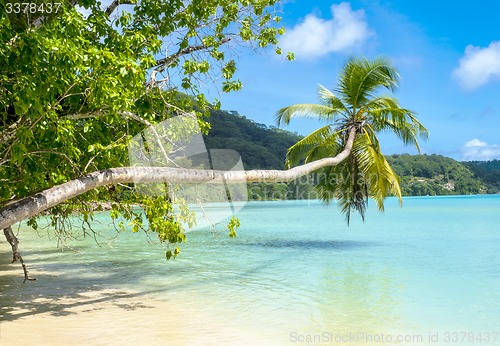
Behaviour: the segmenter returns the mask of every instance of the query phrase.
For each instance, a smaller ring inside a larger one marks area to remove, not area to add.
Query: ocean
[[[18,272],[0,276],[1,305],[0,344],[3,330],[17,321],[48,313],[63,325],[72,313],[64,301],[69,299],[76,304],[93,292],[113,292],[126,300],[128,292],[133,292],[134,305],[123,303],[123,313],[113,317],[117,334],[158,333],[151,343],[173,344],[308,345],[500,345],[500,195],[479,196],[406,197],[401,208],[395,198],[387,198],[385,213],[379,212],[371,202],[364,222],[355,214],[348,227],[337,205],[324,206],[318,201],[283,201],[249,202],[237,215],[241,222],[236,238],[231,239],[224,233],[213,233],[206,229],[189,232],[177,259],[165,261],[165,248],[158,244],[153,235],[122,233],[110,240],[104,237],[79,239],[68,239],[66,245],[57,247],[58,240],[49,232],[42,231],[38,234],[23,225],[19,230],[20,247],[31,274],[38,277],[38,281],[22,283],[22,277]],[[105,332],[87,329],[88,338],[81,340],[82,344],[114,344]],[[104,213],[97,216],[96,230],[110,236],[114,235],[108,216]],[[2,259],[8,259],[8,245],[1,241]],[[5,260],[0,263],[0,271],[13,267]],[[109,293],[93,304],[115,298]],[[95,316],[106,316],[104,309]],[[46,343],[58,343],[55,338]]]

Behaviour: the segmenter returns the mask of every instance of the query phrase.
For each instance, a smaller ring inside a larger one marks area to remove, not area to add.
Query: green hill
[[[401,179],[401,184],[403,195],[419,196],[424,195],[461,195],[500,192],[500,161],[480,162],[461,162],[439,155],[415,155],[404,154],[387,156],[387,159]],[[245,169],[283,169],[287,149],[303,137],[296,134],[276,127],[259,124],[235,112],[217,110],[212,112],[208,120],[211,124],[210,134],[204,138],[208,148],[217,149],[232,149],[240,153]],[[317,198],[314,189],[311,185],[293,182],[288,184],[251,184],[249,188],[251,199],[290,199]]]
[[[216,110],[212,111],[208,121],[212,126],[208,136],[205,136],[205,143],[209,149],[231,149],[240,153],[245,169],[284,169],[284,165],[287,149],[303,137],[294,133],[275,127],[257,123],[233,111],[232,112]],[[313,199],[318,197],[313,185],[296,182],[289,183],[250,183],[248,189],[250,199],[257,200],[302,199]]]
[[[417,196],[428,195],[453,195],[457,194],[462,195],[484,193],[486,189],[480,179],[476,177],[470,169],[465,165],[450,158],[439,155],[415,155],[403,154],[387,156],[387,159],[395,171],[400,177],[400,184],[402,188],[403,195]]]
[[[495,160],[491,161],[478,161],[464,162],[463,164],[467,166],[481,182],[485,185],[487,193],[500,193],[500,160]]]
[[[245,169],[283,169],[287,149],[303,137],[276,127],[269,127],[263,124],[257,123],[240,115],[236,112],[229,112],[217,110],[212,112],[208,120],[211,125],[211,129],[209,135],[205,137],[205,142],[209,148],[226,149],[233,149],[240,153]]]

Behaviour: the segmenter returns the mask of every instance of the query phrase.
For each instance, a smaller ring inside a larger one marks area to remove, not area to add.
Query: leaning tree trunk
[[[335,166],[347,158],[352,148],[356,133],[356,128],[352,127],[347,141],[343,151],[333,158],[325,158],[286,170],[265,170],[231,171],[202,170],[165,167],[124,167],[101,170],[68,182],[61,184],[8,204],[0,209],[0,229],[5,229],[18,222],[36,215],[48,209],[93,189],[107,185],[121,183],[157,183],[161,182],[180,183],[224,183],[229,184],[251,182],[285,182],[293,180],[317,170],[329,166]]]
[[[68,182],[53,187],[14,202],[9,203],[0,209],[0,229],[4,229],[4,234],[11,245],[15,260],[18,255],[25,271],[25,278],[29,280],[26,269],[19,254],[17,247],[17,239],[10,228],[13,224],[34,216],[48,209],[93,189],[107,185],[121,183],[156,183],[160,182],[181,183],[224,183],[229,184],[251,182],[288,182],[325,167],[337,165],[347,158],[352,148],[356,134],[356,127],[352,127],[349,131],[349,135],[344,149],[336,156],[332,158],[325,158],[286,170],[260,170],[238,171],[223,171],[188,169],[165,167],[124,167],[101,170]]]

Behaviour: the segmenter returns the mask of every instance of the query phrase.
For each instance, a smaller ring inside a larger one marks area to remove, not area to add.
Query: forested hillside
[[[208,148],[215,149],[231,149],[237,151],[241,156],[245,169],[284,169],[284,165],[287,149],[303,137],[291,132],[275,127],[257,123],[233,111],[229,112],[217,110],[212,112],[208,120],[212,126],[209,135],[205,137],[205,142]],[[302,199],[318,198],[313,184],[292,182],[290,183],[250,183],[248,190],[250,199],[257,200]]]
[[[495,160],[491,161],[481,161],[463,162],[473,172],[476,177],[480,179],[487,189],[487,193],[500,193],[500,160]]]
[[[500,192],[500,161],[480,162],[461,162],[439,155],[415,155],[404,154],[387,156],[387,159],[401,179],[402,194],[407,196],[440,195],[461,195]],[[209,134],[205,139],[208,148],[231,149],[238,151],[242,158],[245,169],[284,169],[284,163],[287,149],[299,140],[301,136],[279,128],[256,123],[235,112],[219,111],[213,111],[208,120],[212,127]],[[298,184],[294,182],[289,184],[252,184],[249,189],[250,197],[254,199],[276,199],[317,198],[312,186],[302,183]]]
[[[298,135],[293,133],[276,127],[269,127],[263,124],[259,124],[234,112],[218,111],[213,111],[208,119],[212,126],[209,135],[204,138],[208,148],[231,149],[238,151],[242,158],[245,169],[283,169],[287,149],[302,138]]]
[[[387,157],[388,161],[396,172],[400,177],[400,184],[404,195],[420,196],[425,195],[443,195],[458,194],[463,195],[484,193],[485,189],[484,185],[473,173],[467,166],[450,158],[439,155],[414,155],[404,154],[402,155],[392,155]]]

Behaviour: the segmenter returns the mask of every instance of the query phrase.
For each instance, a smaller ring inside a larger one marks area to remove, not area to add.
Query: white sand
[[[210,311],[204,310],[203,301],[198,300],[188,301],[184,293],[180,299],[175,292],[167,294],[169,301],[165,301],[165,295],[146,294],[118,289],[101,289],[96,291],[91,287],[83,290],[79,288],[75,294],[66,287],[60,291],[50,285],[57,285],[57,278],[52,278],[48,284],[46,276],[52,273],[43,272],[38,268],[32,271],[40,280],[23,284],[22,270],[18,264],[10,265],[10,253],[0,251],[0,345],[183,345],[256,345],[275,344],[255,330],[251,331],[246,326],[228,325],[225,316],[215,316]],[[44,288],[48,286],[53,298],[44,296]],[[54,289],[59,293],[53,295]],[[22,296],[27,291],[27,297]]]
[[[222,325],[208,316],[204,316],[198,311],[189,311],[182,307],[182,301],[175,305],[142,296],[134,296],[132,292],[99,291],[77,299],[62,299],[57,302],[59,310],[33,313],[21,308],[16,309],[16,314],[22,317],[0,322],[0,346],[13,345],[201,345],[232,345],[236,344],[245,345],[257,344],[262,345],[262,340],[256,340],[257,335],[240,330],[235,330]],[[43,297],[35,303],[44,304]],[[46,302],[53,307],[55,302]],[[110,299],[111,294],[116,296]]]

